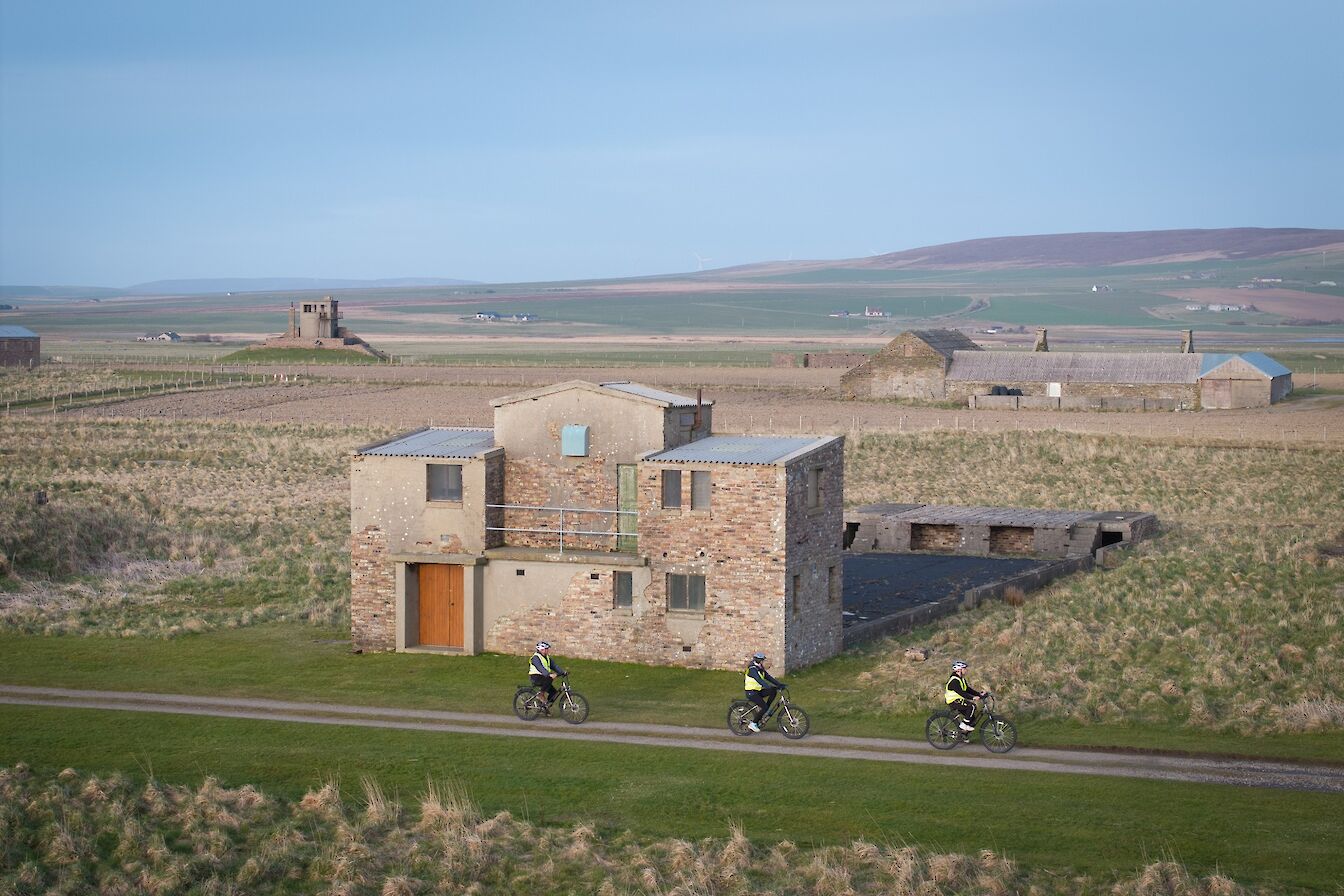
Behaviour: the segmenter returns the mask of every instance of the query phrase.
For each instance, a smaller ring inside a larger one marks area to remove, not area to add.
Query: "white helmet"
[[[539,641],[536,645],[536,650],[540,651],[541,650],[550,649],[551,646],[549,642],[542,640],[544,641]]]
[[[968,668],[968,664],[962,660],[957,660],[953,662],[951,667],[953,671],[962,671]]]

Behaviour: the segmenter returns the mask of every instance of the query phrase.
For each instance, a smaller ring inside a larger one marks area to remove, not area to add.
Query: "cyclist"
[[[537,642],[535,651],[529,663],[529,679],[532,684],[542,689],[543,697],[542,713],[549,714],[549,708],[557,692],[553,682],[556,678],[567,674],[550,656],[551,644],[545,640]]]
[[[958,726],[964,738],[976,728],[974,722],[977,710],[976,702],[988,694],[970,687],[964,674],[968,668],[968,663],[962,660],[957,660],[952,663],[951,674],[945,687],[945,700],[952,710],[961,714]]]
[[[756,708],[752,718],[747,727],[754,732],[760,732],[759,723],[769,708],[779,690],[786,687],[784,683],[771,676],[767,669],[766,654],[757,652],[753,656],[745,672],[745,696]]]

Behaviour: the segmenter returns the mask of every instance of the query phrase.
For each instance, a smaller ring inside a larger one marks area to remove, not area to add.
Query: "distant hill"
[[[110,297],[120,295],[121,291],[116,289],[103,287],[12,285],[0,285],[0,299],[54,299],[77,298]]]
[[[1081,233],[989,238],[944,244],[858,259],[854,267],[885,269],[924,269],[982,267],[1035,267],[1123,265],[1202,260],[1262,258],[1344,245],[1344,230],[1285,228],[1235,228],[1227,229]]]
[[[439,278],[401,278],[366,280],[314,278],[218,278],[214,279],[187,279],[150,281],[125,288],[121,293],[135,295],[182,295],[236,292],[284,292],[310,290],[401,288],[461,285],[473,285],[479,281]]]

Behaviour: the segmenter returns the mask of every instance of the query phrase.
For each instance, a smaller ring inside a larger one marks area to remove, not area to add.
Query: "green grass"
[[[90,637],[37,638],[0,633],[0,682],[22,685],[252,697],[507,714],[514,686],[524,680],[525,657],[493,655],[450,657],[421,654],[351,654],[345,630],[325,630],[295,623],[261,623],[253,626],[160,640]],[[723,725],[727,703],[741,691],[741,673],[564,659],[575,686],[591,699],[593,720],[618,720],[715,728]],[[1233,732],[1212,733],[1171,724],[1091,724],[1022,716],[1008,703],[1002,707],[1018,719],[1023,746],[1119,747],[1344,762],[1337,736],[1327,731],[1249,737]],[[885,660],[888,648],[878,643],[788,676],[796,698],[813,716],[813,732],[918,740],[938,696],[933,686],[912,706],[896,709],[881,706],[858,678]]]
[[[332,365],[366,365],[388,363],[380,359],[357,351],[340,349],[268,348],[250,348],[223,355],[216,360],[220,364],[309,364]]]
[[[629,831],[640,837],[720,837],[736,822],[757,842],[789,840],[809,847],[866,839],[957,851],[987,845],[1028,865],[1061,867],[1096,876],[1139,867],[1157,857],[1172,857],[1196,873],[1220,872],[1244,881],[1327,889],[1344,876],[1344,856],[1327,837],[1303,837],[1344,807],[1340,796],[1233,787],[986,770],[973,771],[889,764],[627,746],[164,715],[0,706],[0,764],[34,757],[34,769],[51,773],[67,766],[99,774],[121,772],[183,785],[216,775],[227,787],[249,783],[293,799],[326,778],[351,787],[363,776],[372,777],[389,795],[417,793],[427,779],[459,781],[487,813],[503,809],[542,825],[590,824],[607,833]]]

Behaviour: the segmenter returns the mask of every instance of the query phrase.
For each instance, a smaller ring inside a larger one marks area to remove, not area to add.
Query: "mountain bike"
[[[805,736],[810,729],[810,719],[807,713],[787,698],[787,687],[779,691],[776,700],[760,719],[758,726],[763,729],[772,718],[777,719],[778,728],[785,737],[791,739],[799,739]],[[739,736],[748,736],[754,733],[748,726],[756,709],[755,705],[744,699],[731,702],[727,715],[727,724],[730,731]]]
[[[976,715],[975,729],[979,731],[982,744],[992,753],[1006,753],[1013,749],[1017,740],[1017,729],[1011,721],[995,712],[995,699],[993,694],[987,694],[982,698],[980,711]],[[963,714],[948,708],[933,713],[927,720],[925,728],[927,741],[938,750],[948,750],[963,742],[970,742],[976,731],[962,732],[958,726]]]
[[[552,711],[558,709],[561,718],[571,724],[580,724],[587,718],[589,711],[589,704],[584,696],[570,687],[567,673],[560,676],[556,695],[548,708],[545,700],[543,688],[530,683],[518,686],[513,699],[513,708],[516,715],[526,721],[534,720],[542,715],[550,715]]]

